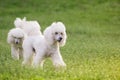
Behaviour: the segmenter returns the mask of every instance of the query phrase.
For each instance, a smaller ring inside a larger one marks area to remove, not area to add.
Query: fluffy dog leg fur
[[[66,65],[63,60],[61,54],[58,52],[60,51],[57,52],[51,56],[52,61],[54,66],[57,68],[62,67],[66,67]]]
[[[19,54],[18,49],[14,46],[12,46],[11,49],[11,54],[13,58],[14,59],[20,60],[19,59]]]
[[[43,58],[44,54],[43,56],[44,52],[45,51],[41,50],[36,52],[39,52],[35,54],[37,55],[34,57],[33,64],[32,64],[34,68],[37,68],[39,65],[42,69],[43,68],[44,60],[44,56]]]
[[[21,48],[19,48],[19,58],[23,58],[23,49]]]
[[[22,63],[23,67],[25,65],[31,65],[33,58],[33,54],[34,56],[33,52],[34,53],[32,48],[29,43],[31,43],[26,41],[26,39],[23,43],[23,57],[24,61]],[[26,47],[26,45],[27,45],[27,46]]]

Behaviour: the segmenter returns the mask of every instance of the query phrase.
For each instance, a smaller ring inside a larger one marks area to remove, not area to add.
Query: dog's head
[[[60,46],[64,46],[66,42],[67,35],[66,34],[66,29],[63,23],[61,22],[54,22],[56,23],[52,23],[51,26],[49,26],[46,30],[45,28],[44,35],[45,37],[48,42],[48,43],[53,44],[59,43]]]
[[[24,31],[19,28],[15,28],[13,29],[12,29],[9,31],[7,40],[9,44],[11,44],[22,45],[24,38],[25,40],[26,34],[23,32]]]

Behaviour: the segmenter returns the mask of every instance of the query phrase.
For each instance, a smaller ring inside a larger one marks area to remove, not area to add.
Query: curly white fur
[[[55,67],[66,66],[66,64],[64,62],[60,53],[59,47],[64,45],[66,41],[67,36],[66,34],[66,30],[64,24],[61,22],[56,22],[54,23],[46,29],[45,30],[43,36],[42,35],[40,36],[30,36],[24,40],[23,45],[24,52],[23,56],[24,60],[22,64],[24,65],[28,65],[32,63],[33,66],[36,67],[43,66],[44,59],[47,57],[51,57],[53,64]],[[33,63],[30,61],[33,59]],[[33,54],[34,56],[34,58],[33,58]],[[32,53],[36,53],[34,54]]]
[[[23,41],[26,37],[26,35],[22,29],[18,28],[14,28],[10,30],[8,34],[7,41],[11,46],[11,54],[13,58],[18,60],[20,56],[21,58],[23,54],[23,50],[22,45]]]
[[[23,29],[23,30],[28,36],[41,35],[41,33],[40,28],[41,30],[39,23],[36,21],[26,21],[26,17],[22,18],[24,19],[16,18],[16,21],[15,19],[14,24],[16,28],[20,28]]]

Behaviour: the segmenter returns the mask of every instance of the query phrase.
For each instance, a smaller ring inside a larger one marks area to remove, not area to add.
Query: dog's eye
[[[57,33],[59,32],[55,32],[55,35],[59,34]]]
[[[60,34],[63,35],[63,33]]]

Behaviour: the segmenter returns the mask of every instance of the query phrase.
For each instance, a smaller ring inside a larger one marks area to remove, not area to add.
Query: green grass
[[[48,1],[42,0],[34,0],[36,1],[30,0],[18,0],[14,1],[8,0],[1,0],[0,3],[0,80],[120,80],[120,1],[118,0],[90,0],[92,1],[86,0],[59,0],[61,1],[53,0]],[[22,60],[18,61],[16,61],[11,58],[10,47],[6,40],[8,31],[12,28],[14,27],[13,21],[14,21],[16,17],[22,17],[26,16],[29,20],[38,20],[42,28],[42,31],[53,22],[56,21],[61,21],[66,25],[68,38],[65,46],[61,48],[61,53],[65,62],[66,62],[67,66],[66,70],[58,70],[56,71],[53,67],[51,62],[48,58],[46,61],[43,70],[38,69],[34,69],[30,67],[22,67],[21,64]]]

